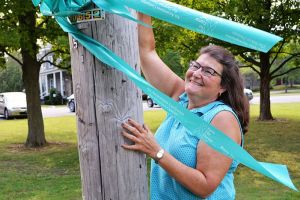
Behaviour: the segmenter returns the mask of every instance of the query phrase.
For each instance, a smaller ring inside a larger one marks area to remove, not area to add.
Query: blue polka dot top
[[[196,156],[197,146],[200,140],[187,131],[183,125],[173,117],[168,114],[166,118],[156,132],[155,137],[160,145],[164,149],[178,160],[188,166],[196,169]],[[173,178],[162,168],[152,160],[151,163],[150,192],[151,200],[196,200],[202,199],[189,191]],[[228,200],[235,199],[234,177],[233,174],[239,164],[234,159],[229,170],[222,181],[216,189],[210,196],[205,199],[209,200]],[[218,113],[225,110],[233,113],[236,118],[239,121],[236,115],[230,107],[219,101],[215,101],[205,106],[189,110],[196,114],[208,123],[210,123],[214,116]],[[188,98],[185,92],[179,97],[179,103],[187,108]]]

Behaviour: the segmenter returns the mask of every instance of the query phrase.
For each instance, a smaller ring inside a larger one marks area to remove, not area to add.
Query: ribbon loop
[[[58,23],[64,31],[69,33],[96,57],[104,63],[121,71],[125,74],[139,87],[150,96],[164,109],[178,120],[195,136],[203,140],[210,146],[217,151],[229,157],[242,163],[252,169],[294,190],[298,191],[291,181],[286,165],[258,162],[248,153],[226,135],[177,103],[172,99],[156,89],[145,80],[132,68],[124,61],[107,48],[95,40],[81,33],[76,27],[72,25],[68,19],[62,16],[79,12],[80,8],[91,1],[75,0],[45,0],[43,1],[33,0],[34,5],[41,3],[40,9],[42,13],[54,15]],[[235,23],[229,23],[218,18],[201,13],[166,1],[158,0],[141,0],[139,4],[134,0],[92,0],[96,5],[103,6],[101,9],[132,19],[131,13],[124,7],[124,5],[145,13],[165,20],[178,25],[195,30],[199,32],[210,30],[208,35],[212,35],[217,38],[222,36],[223,40],[232,42],[247,47],[265,51],[272,47],[275,43],[281,39],[280,37]],[[231,41],[232,37],[239,34],[238,28],[241,28],[247,41],[253,42],[248,45],[241,41],[237,40]],[[208,30],[207,27],[214,27]],[[223,29],[228,29],[225,33]]]

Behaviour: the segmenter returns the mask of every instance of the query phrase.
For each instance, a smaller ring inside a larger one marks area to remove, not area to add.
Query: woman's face
[[[207,101],[213,101],[217,99],[219,94],[225,91],[226,90],[221,87],[221,78],[222,77],[217,74],[222,74],[223,68],[222,64],[219,63],[213,58],[208,54],[203,54],[196,60],[198,68],[189,68],[186,73],[185,78],[185,90],[186,92],[189,96],[189,98],[200,99]],[[217,72],[212,75],[210,75],[203,71],[207,71],[208,68],[212,68],[209,70]]]

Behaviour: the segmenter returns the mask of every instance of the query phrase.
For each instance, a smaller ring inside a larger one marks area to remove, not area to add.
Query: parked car
[[[155,106],[153,105],[157,105],[152,99],[151,97],[147,96],[147,104],[149,108],[151,108]]]
[[[21,117],[27,117],[27,109],[26,94],[22,92],[7,92],[5,93],[0,93],[0,115],[4,115],[4,118],[7,119],[14,117],[20,116]]]
[[[71,112],[75,112],[76,108],[75,99],[74,98],[74,94],[73,94],[68,97],[67,98],[67,105],[70,111]]]
[[[253,94],[252,90],[244,88],[244,93],[248,99],[249,101],[253,99]],[[153,107],[153,106],[157,105],[152,99],[151,97],[147,96],[147,104],[149,108]]]
[[[143,102],[145,100],[147,100],[148,96],[148,95],[143,92],[142,94],[142,98]]]
[[[252,90],[244,88],[244,93],[247,97],[249,101],[253,99],[253,94]]]

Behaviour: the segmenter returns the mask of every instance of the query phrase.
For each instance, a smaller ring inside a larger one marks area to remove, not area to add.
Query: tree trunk
[[[132,118],[142,123],[143,119],[141,92],[124,74],[114,69],[108,67],[98,61],[84,48],[80,44],[73,46],[72,38],[70,37],[72,73],[73,77],[73,87],[75,91],[76,109],[78,133],[78,140],[81,174],[82,183],[83,199],[112,200],[143,200],[148,199],[147,172],[146,158],[144,154],[124,150],[120,145],[126,143],[121,133],[121,123]],[[80,23],[78,26],[84,33],[99,41],[121,57],[138,71],[140,71],[137,36],[137,24],[116,15],[107,14],[105,20],[94,22]]]
[[[39,147],[45,145],[46,143],[43,120],[42,116],[40,99],[39,82],[39,75],[40,65],[37,61],[36,56],[38,49],[37,44],[36,46],[37,40],[35,34],[35,23],[36,25],[35,10],[31,4],[32,9],[29,9],[24,12],[23,15],[19,16],[20,30],[22,32],[20,40],[21,52],[23,63],[22,67],[23,75],[23,80],[26,92],[27,107],[28,113],[28,134],[27,139],[25,145],[29,147]]]
[[[260,79],[261,77],[260,88],[260,111],[259,120],[273,120],[272,113],[271,115],[270,96],[270,84],[271,80],[270,75],[269,69],[270,71],[270,62],[269,64],[270,54],[268,53],[260,53],[261,68],[261,72]]]

